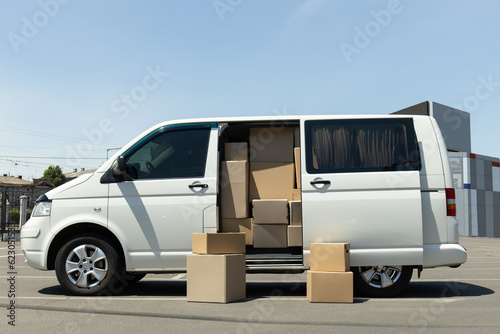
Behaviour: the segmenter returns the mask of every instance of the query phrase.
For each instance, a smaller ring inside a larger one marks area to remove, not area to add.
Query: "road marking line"
[[[171,280],[179,280],[185,277],[187,275],[183,273],[181,274],[179,274],[171,278]]]

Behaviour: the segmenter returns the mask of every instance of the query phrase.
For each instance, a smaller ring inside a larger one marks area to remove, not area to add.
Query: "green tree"
[[[18,223],[19,221],[20,215],[20,211],[16,209],[13,209],[9,211],[9,219],[10,223]]]
[[[61,167],[57,165],[55,166],[51,165],[45,170],[43,174],[42,179],[50,180],[54,186],[58,186],[64,183],[65,182],[65,178],[63,173]]]

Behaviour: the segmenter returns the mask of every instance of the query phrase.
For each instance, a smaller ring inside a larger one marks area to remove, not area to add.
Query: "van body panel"
[[[350,242],[352,251],[351,258],[352,267],[366,265],[376,257],[376,264],[423,265],[423,242],[421,184],[419,171],[349,172],[309,173],[311,161],[306,156],[311,148],[310,143],[312,133],[307,133],[305,119],[301,124],[301,146],[306,148],[301,153],[302,203],[303,223],[303,240],[305,249],[312,243],[325,242]],[[335,125],[335,119],[324,118],[331,124]],[[323,184],[317,182],[327,182]]]
[[[148,268],[158,270],[178,269],[185,265],[185,254],[191,252],[192,234],[204,232],[205,224],[207,228],[212,228],[216,225],[217,213],[216,207],[218,183],[217,171],[218,159],[218,128],[213,128],[210,132],[208,139],[208,145],[204,175],[200,177],[185,177],[142,179],[108,184],[109,190],[109,227],[122,242],[126,260],[127,270],[135,270]]]
[[[82,178],[77,178],[80,182],[73,186],[68,188],[64,188],[53,196],[50,220],[50,230],[55,235],[60,231],[69,226],[80,223],[91,223],[106,227],[108,226],[108,194],[107,187],[100,183],[100,173],[94,173]]]

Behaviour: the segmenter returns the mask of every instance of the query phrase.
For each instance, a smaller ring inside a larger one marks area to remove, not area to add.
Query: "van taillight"
[[[448,189],[445,189],[446,194],[447,210],[447,216],[456,216],[456,204],[455,189],[451,188],[446,188]]]

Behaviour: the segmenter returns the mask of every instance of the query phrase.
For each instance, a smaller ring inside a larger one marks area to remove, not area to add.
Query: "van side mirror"
[[[127,173],[127,169],[125,161],[125,157],[121,154],[117,159],[115,164],[113,168],[113,176],[119,177],[123,177],[124,179],[128,181],[132,180],[132,179]]]

